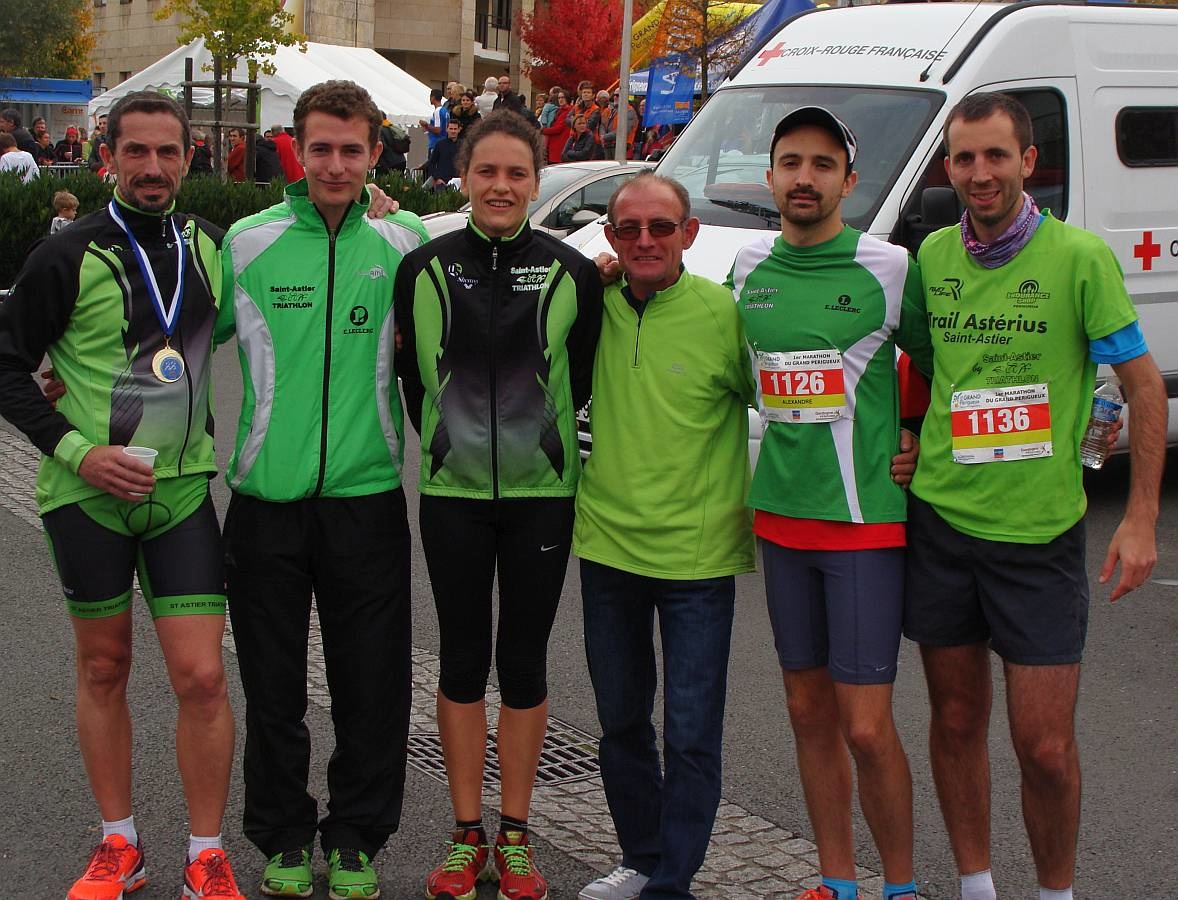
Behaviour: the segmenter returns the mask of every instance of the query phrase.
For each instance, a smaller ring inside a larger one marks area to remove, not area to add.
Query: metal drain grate
[[[550,718],[541,752],[536,781],[537,786],[563,785],[596,777],[601,773],[597,756],[598,744],[594,737],[566,723]],[[422,773],[444,784],[447,780],[440,735],[436,733],[412,732],[408,740],[408,763]],[[501,781],[496,737],[493,732],[488,734],[484,766],[484,788],[496,787]]]
[[[594,737],[572,726],[558,720],[550,719],[539,763],[537,781],[538,785],[555,785],[571,783],[598,776],[600,772],[598,757],[598,742]]]

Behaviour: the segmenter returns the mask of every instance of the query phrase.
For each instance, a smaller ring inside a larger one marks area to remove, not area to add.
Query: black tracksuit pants
[[[343,846],[374,855],[398,826],[403,800],[411,693],[410,540],[403,489],[355,498],[314,498],[282,504],[235,493],[224,526],[229,607],[246,701],[244,834],[267,856],[313,843],[318,830],[324,854]],[[319,821],[316,801],[307,791],[311,739],[304,720],[307,708],[307,649],[312,593],[320,622],[336,745],[328,765],[329,798],[326,816]]]

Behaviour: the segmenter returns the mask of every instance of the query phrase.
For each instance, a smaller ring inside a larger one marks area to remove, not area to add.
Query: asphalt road
[[[1173,451],[1163,495],[1156,580],[1114,606],[1105,588],[1095,587],[1078,720],[1086,782],[1076,896],[1163,898],[1178,894],[1178,837],[1174,811],[1178,795],[1178,752],[1174,692],[1178,679],[1178,655],[1172,649],[1178,625],[1178,457]],[[3,613],[0,721],[0,788],[5,824],[0,853],[0,898],[60,898],[77,875],[98,832],[98,816],[89,795],[74,738],[72,648],[69,623],[40,533],[26,521],[0,508],[0,609]],[[759,575],[739,579],[725,743],[724,798],[789,830],[809,835]],[[174,707],[149,618],[136,609],[136,661],[130,691],[135,723],[135,813],[147,850],[151,881],[136,898],[176,897],[187,826],[172,748]],[[896,690],[896,714],[914,772],[918,877],[928,898],[956,898],[956,877],[934,797],[925,744],[927,709],[918,655],[905,643]],[[401,830],[378,859],[386,898],[420,897],[425,873],[438,857],[451,818],[445,787],[411,769]],[[999,668],[992,734],[994,874],[1002,897],[1034,897],[1034,875],[1019,813],[1017,772],[1007,737]],[[576,563],[572,565],[552,642],[550,681],[553,715],[594,734],[598,733],[582,650]],[[1118,518],[1128,485],[1127,465],[1117,459],[1089,483],[1089,566],[1093,579]],[[242,785],[236,768],[224,834],[242,886],[253,897],[264,860],[240,835]],[[569,898],[596,873],[573,853],[548,848],[539,835],[539,864],[550,879],[552,900]],[[235,353],[218,353],[216,380],[220,459],[226,462],[240,396]],[[437,652],[436,626],[423,559],[414,557],[414,645]],[[329,716],[315,706],[308,715],[314,741],[313,790],[325,797],[324,766],[331,749]],[[416,529],[416,448],[410,435],[406,469],[412,521]],[[856,824],[860,863],[878,871],[878,861],[862,820]],[[243,708],[234,655],[226,654],[235,708]],[[223,511],[227,500],[223,478],[216,481],[215,498]]]

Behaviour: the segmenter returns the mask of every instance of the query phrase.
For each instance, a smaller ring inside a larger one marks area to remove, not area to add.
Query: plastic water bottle
[[[1124,405],[1124,399],[1120,389],[1120,382],[1116,377],[1112,377],[1094,392],[1091,414],[1080,448],[1082,466],[1097,470],[1101,469],[1108,455],[1107,437],[1117,420]]]

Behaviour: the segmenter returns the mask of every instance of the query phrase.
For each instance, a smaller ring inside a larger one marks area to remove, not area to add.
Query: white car
[[[539,172],[539,198],[528,205],[529,220],[532,228],[563,238],[584,226],[595,221],[604,214],[609,197],[626,180],[644,169],[653,167],[653,163],[634,161],[619,163],[615,161],[587,161],[549,165]],[[456,212],[427,214],[421,218],[431,238],[466,227],[470,206],[469,202]]]

